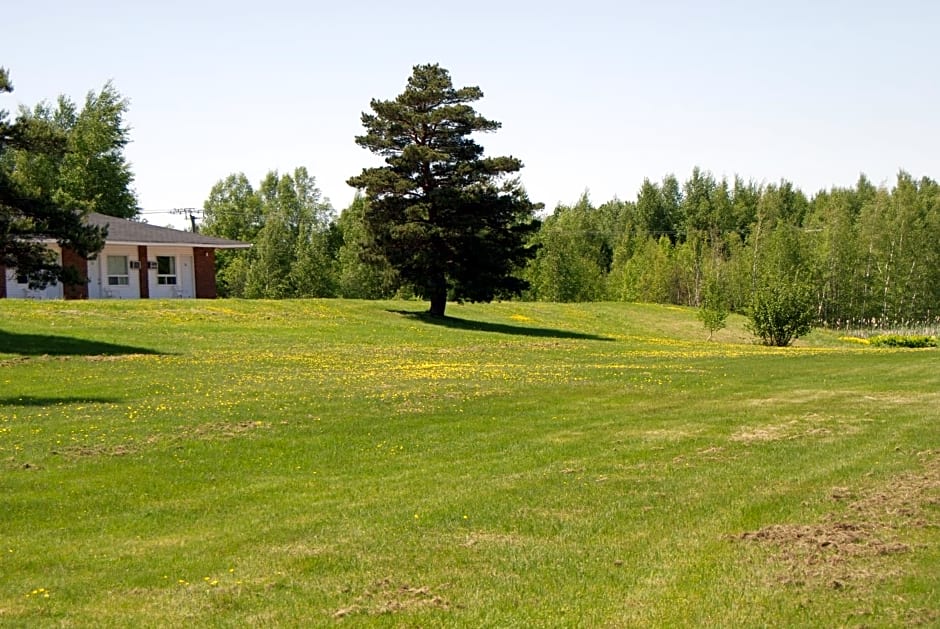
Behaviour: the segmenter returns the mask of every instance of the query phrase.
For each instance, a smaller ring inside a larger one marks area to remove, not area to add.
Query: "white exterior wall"
[[[117,285],[109,284],[107,264],[108,256],[127,256],[129,265],[140,262],[137,246],[117,245],[106,245],[96,258],[88,261],[89,289],[89,299],[135,299],[140,297],[140,274],[138,269],[134,268],[129,269],[127,285]],[[158,268],[147,268],[149,299],[172,298],[195,298],[193,256],[192,247],[181,247],[150,245],[147,249],[147,259],[151,266],[156,264],[158,255],[176,258],[176,284],[159,284]]]
[[[50,299],[61,299],[63,296],[63,288],[61,284],[50,285],[41,290],[32,290],[28,288],[28,284],[22,284],[17,281],[17,271],[14,269],[7,269],[3,279],[6,283],[6,292],[7,298]],[[56,253],[58,262],[61,263],[61,252],[58,246],[51,247]]]
[[[130,268],[134,262],[140,263],[138,246],[109,244],[93,259],[88,260],[88,299],[136,299],[140,297],[140,271],[136,268]],[[176,284],[159,284],[158,268],[147,268],[147,273],[150,299],[172,298],[195,298],[195,285],[193,248],[189,246],[171,246],[149,245],[147,249],[147,260],[155,266],[158,256],[175,257]],[[6,283],[7,298],[63,299],[63,288],[61,284],[51,285],[42,290],[29,290],[26,284],[18,284],[16,269],[7,269],[3,279]],[[109,284],[107,256],[126,256],[128,261],[127,284]],[[61,264],[61,251],[55,246],[59,261]]]
[[[167,256],[175,258],[176,274],[176,284],[159,284],[158,269],[148,269],[148,275],[150,298],[154,299],[167,298],[195,298],[195,292],[193,253],[192,247],[167,247],[149,246],[147,250],[148,261],[155,263],[158,256]]]
[[[109,256],[126,256],[128,260],[128,267],[134,261],[138,260],[137,246],[106,245],[96,258],[88,261],[88,289],[89,299],[103,298],[120,299],[135,299],[140,297],[139,270],[131,268],[127,268],[128,280],[127,285],[117,284],[109,284],[108,267],[107,260]]]

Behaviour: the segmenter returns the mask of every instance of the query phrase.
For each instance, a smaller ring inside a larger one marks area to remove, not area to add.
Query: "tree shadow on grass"
[[[59,356],[71,355],[88,356],[106,355],[111,356],[135,354],[159,354],[160,352],[147,348],[115,344],[99,341],[63,336],[14,333],[0,330],[0,354],[16,354],[26,356],[54,355]]]
[[[550,338],[605,341],[613,341],[613,338],[590,334],[557,329],[522,326],[476,321],[447,316],[441,317],[432,315],[425,311],[387,310],[389,312],[418,320],[426,324],[455,329],[486,332],[511,335]]]
[[[66,396],[54,397],[50,396],[46,397],[32,396],[12,396],[10,397],[0,397],[0,407],[6,406],[37,407],[76,404],[104,404],[117,403],[122,401],[116,398],[112,398],[89,396]]]

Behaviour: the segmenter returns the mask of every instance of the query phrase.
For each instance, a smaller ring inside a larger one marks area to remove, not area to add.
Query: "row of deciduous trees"
[[[729,310],[742,312],[761,288],[784,284],[802,286],[811,297],[818,320],[825,323],[922,321],[940,316],[940,185],[928,178],[917,180],[902,171],[891,187],[877,187],[862,176],[852,188],[834,188],[809,197],[787,181],[764,185],[739,179],[721,180],[697,168],[684,183],[669,175],[660,182],[645,181],[634,201],[612,200],[595,206],[586,193],[574,205],[560,205],[544,219],[533,241],[538,253],[520,273],[531,284],[523,299],[549,301],[640,301],[700,306],[706,298],[722,300]],[[385,261],[368,255],[363,217],[367,201],[361,196],[337,216],[323,199],[305,168],[286,174],[270,173],[255,190],[243,174],[233,175],[215,185],[205,205],[207,233],[250,241],[256,244],[250,251],[220,252],[220,282],[226,295],[250,297],[328,297],[381,298],[408,291]]]
[[[255,189],[243,173],[233,174],[215,184],[204,204],[204,233],[254,243],[250,250],[217,252],[219,291],[227,296],[253,298],[326,297],[377,298],[390,295],[398,288],[393,272],[382,260],[363,260],[365,234],[362,222],[365,199],[359,196],[338,218],[315,184],[315,180],[303,166],[290,173],[269,172]]]
[[[585,195],[574,206],[560,206],[544,221],[538,237],[540,252],[525,272],[532,285],[526,298],[558,301],[611,300],[642,301],[700,306],[706,289],[716,291],[733,311],[743,311],[760,288],[784,283],[804,286],[811,295],[818,320],[824,323],[921,321],[937,317],[940,312],[940,185],[928,178],[917,180],[901,171],[892,187],[875,187],[863,175],[853,188],[834,188],[809,198],[787,181],[766,186],[740,180],[719,180],[697,168],[683,185],[670,175],[659,184],[645,181],[635,202],[611,201],[595,207]]]

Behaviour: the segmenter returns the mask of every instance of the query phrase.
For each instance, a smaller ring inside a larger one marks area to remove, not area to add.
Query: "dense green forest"
[[[729,182],[697,167],[683,183],[670,174],[658,182],[645,180],[634,201],[610,200],[598,205],[585,193],[574,205],[560,205],[544,218],[532,243],[538,253],[520,273],[531,285],[522,298],[543,301],[634,301],[699,306],[709,299],[721,301],[733,312],[743,312],[762,288],[783,285],[799,287],[812,297],[818,324],[833,326],[880,325],[935,321],[940,313],[940,186],[930,178],[916,179],[902,170],[891,187],[875,185],[862,175],[853,188],[837,187],[808,196],[788,181],[764,185],[736,177]],[[383,260],[368,257],[362,218],[367,199],[359,197],[338,214],[322,198],[306,168],[287,174],[269,173],[256,190],[243,174],[232,175],[214,186],[205,204],[205,233],[254,242],[254,249],[219,255],[221,289],[229,296],[276,298],[305,296],[371,298],[410,294]]]

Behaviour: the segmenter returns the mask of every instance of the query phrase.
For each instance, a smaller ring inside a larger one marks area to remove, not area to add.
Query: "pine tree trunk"
[[[437,317],[444,317],[447,297],[447,287],[446,280],[442,272],[432,281],[430,293],[430,302],[429,315]]]

